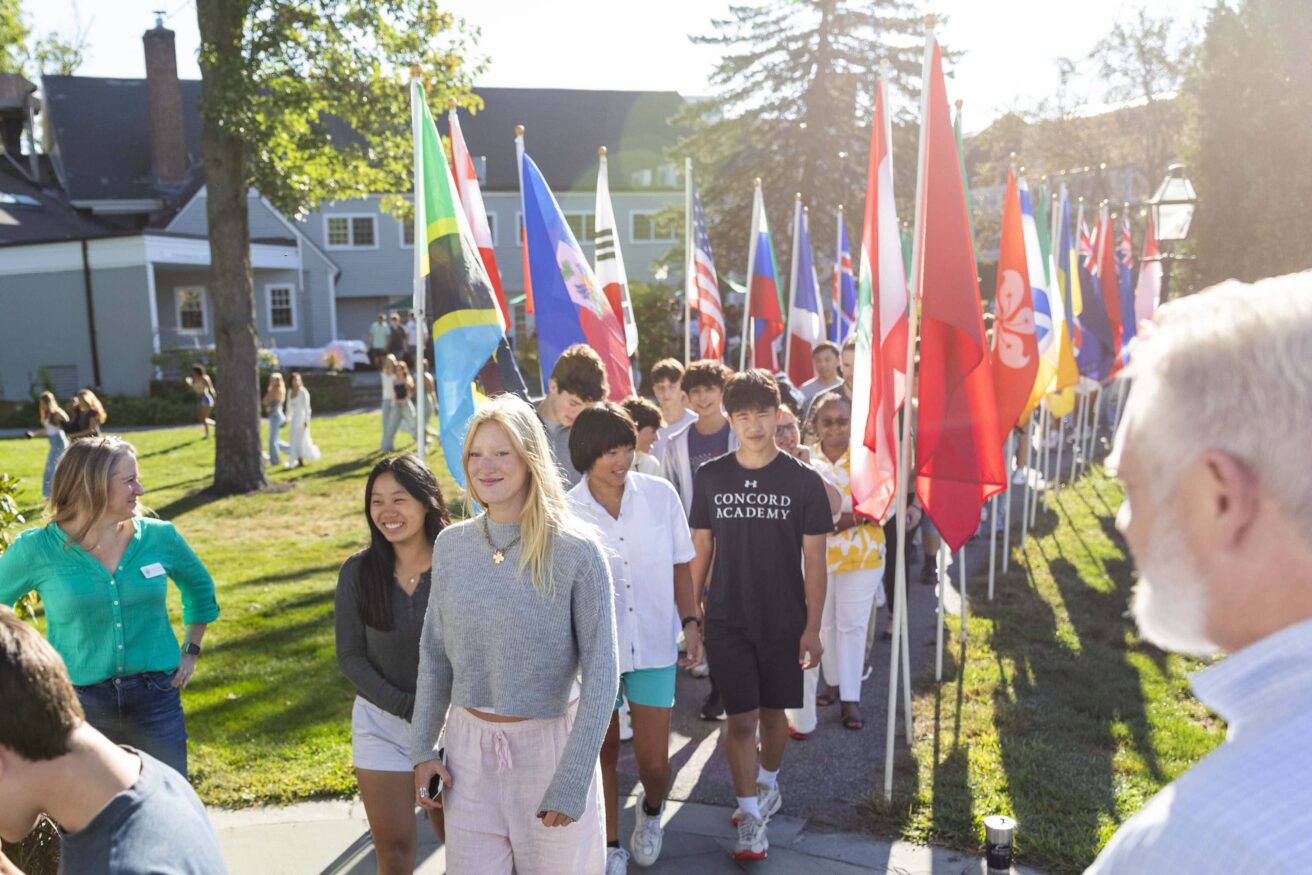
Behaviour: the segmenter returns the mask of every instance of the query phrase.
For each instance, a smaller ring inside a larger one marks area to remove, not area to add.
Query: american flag
[[[689,304],[699,312],[700,358],[721,360],[724,354],[726,331],[713,256],[706,228],[705,214],[698,195],[694,191],[693,202],[694,248],[693,252],[696,290],[696,295]]]

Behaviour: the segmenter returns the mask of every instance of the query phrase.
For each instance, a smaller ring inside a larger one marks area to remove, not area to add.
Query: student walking
[[[664,446],[670,435],[696,420],[697,414],[688,408],[687,398],[681,384],[686,368],[678,359],[668,358],[657,362],[651,369],[650,378],[652,392],[661,411],[664,423],[658,431],[656,443],[650,452],[660,461],[663,457]]]
[[[568,495],[577,514],[597,528],[608,551],[614,591],[621,689],[600,756],[606,807],[607,875],[624,875],[630,855],[641,867],[655,864],[663,845],[662,811],[671,780],[669,749],[671,717],[675,696],[679,633],[682,629],[690,659],[700,656],[700,616],[689,565],[695,553],[682,504],[667,480],[631,471],[638,437],[634,423],[622,407],[609,403],[581,411],[570,434],[571,462],[585,477]],[[635,757],[643,790],[628,851],[619,842],[619,798],[617,769],[620,747],[619,708],[624,697],[628,699]]]
[[[430,594],[433,541],[449,521],[446,506],[435,477],[415,455],[404,455],[385,458],[376,463],[365,485],[365,516],[371,539],[368,547],[348,559],[340,571],[335,600],[336,647],[338,667],[356,689],[352,718],[352,758],[373,841],[380,875],[397,875],[414,871],[417,840],[414,814],[415,802],[409,744],[419,659],[419,642]],[[427,811],[434,830],[441,836],[441,811]]]
[[[538,404],[537,411],[546,432],[551,450],[564,488],[569,489],[579,482],[581,475],[570,463],[569,448],[570,429],[581,410],[605,400],[610,390],[604,366],[598,354],[585,344],[574,344],[564,350],[554,366],[548,384],[547,396]]]
[[[46,524],[21,533],[0,559],[0,604],[11,605],[28,592],[37,591],[45,605],[48,639],[65,661],[88,722],[116,743],[134,746],[187,775],[187,736],[180,694],[196,668],[207,625],[219,617],[212,577],[171,523],[141,516],[140,498],[143,494],[134,447],[115,437],[82,439],[70,446],[57,468],[45,516]],[[181,650],[167,610],[167,581],[172,579],[181,593],[185,648]]]
[[[803,671],[819,663],[822,653],[820,630],[825,594],[825,539],[834,526],[822,477],[804,463],[779,451],[774,441],[781,396],[771,374],[756,368],[733,376],[722,397],[740,448],[703,465],[696,474],[690,520],[696,553],[693,565],[693,582],[700,586],[715,567],[706,602],[705,647],[712,675],[728,715],[727,754],[739,807],[732,817],[739,831],[733,855],[736,860],[764,860],[768,850],[766,822],[783,804],[778,778],[788,737],[785,710],[802,704]]]
[[[376,369],[381,369],[382,363],[386,356],[390,330],[386,314],[379,313],[374,323],[370,325],[367,334],[368,355],[371,365]]]
[[[702,360],[692,363],[682,376],[681,387],[697,419],[669,435],[664,448],[662,460],[664,476],[674,485],[687,511],[691,511],[693,494],[693,478],[703,463],[737,449],[738,441],[723,410],[724,387],[732,372],[719,361]]]
[[[411,434],[417,440],[418,427],[414,399],[416,388],[415,382],[406,363],[402,361],[396,364],[393,377],[393,399],[398,430],[402,430]]]
[[[184,379],[194,395],[198,421],[204,427],[203,440],[208,440],[210,435],[210,429],[215,423],[210,414],[215,403],[217,392],[210,377],[203,366],[195,363],[191,368],[192,374]]]
[[[68,439],[63,429],[69,423],[69,416],[59,405],[52,391],[41,392],[38,401],[38,410],[42,428],[26,432],[26,438],[34,438],[39,434],[46,435],[48,442],[48,448],[42,483],[42,499],[48,499],[55,470],[68,445]]]
[[[286,398],[286,387],[281,373],[273,372],[269,378],[263,403],[268,419],[268,455],[270,464],[275,466],[281,463],[280,453],[288,453],[291,445],[279,439],[280,432],[286,421],[284,406]]]
[[[618,688],[614,599],[609,570],[594,531],[570,511],[550,454],[546,433],[530,405],[513,396],[499,396],[478,410],[471,420],[462,455],[471,500],[483,513],[442,530],[434,545],[431,593],[421,639],[411,749],[417,799],[424,809],[445,808],[447,872],[532,875],[554,873],[600,875],[606,863],[598,759]],[[440,795],[434,800],[428,788],[434,776],[442,780]],[[445,762],[437,747],[445,728]]]
[[[653,453],[659,430],[663,427],[664,421],[660,408],[649,400],[636,396],[631,396],[621,401],[621,406],[633,421],[636,429],[636,447],[633,471],[651,476],[662,476],[663,469],[659,460]]]
[[[302,467],[308,462],[318,461],[321,454],[319,449],[313,442],[310,429],[310,423],[312,412],[310,392],[304,387],[302,378],[299,372],[293,371],[290,378],[290,390],[287,405],[290,416],[290,426],[289,430],[290,448],[286,465],[288,469],[295,467]]]
[[[64,430],[70,442],[89,437],[99,437],[101,428],[107,422],[107,415],[104,407],[99,398],[89,389],[82,389],[75,396],[68,409],[69,421]]]

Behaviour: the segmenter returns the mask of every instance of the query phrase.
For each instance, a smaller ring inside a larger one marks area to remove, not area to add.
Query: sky
[[[488,71],[477,83],[486,86],[637,90],[675,90],[688,97],[712,93],[708,80],[715,63],[717,47],[691,45],[687,35],[711,32],[710,21],[728,11],[728,0],[557,0],[446,0],[445,7],[482,29],[477,48],[491,59]],[[944,46],[964,52],[949,83],[949,97],[962,100],[966,130],[977,131],[1010,109],[1030,108],[1057,87],[1056,59],[1084,57],[1117,18],[1127,18],[1141,5],[1157,17],[1169,12],[1186,23],[1201,23],[1208,0],[939,0],[921,6],[947,19],[937,32]],[[24,10],[37,33],[84,34],[88,51],[79,75],[132,78],[144,77],[141,34],[154,25],[153,10],[164,9],[167,26],[176,31],[180,77],[199,78],[196,54],[199,41],[194,0],[24,0]]]

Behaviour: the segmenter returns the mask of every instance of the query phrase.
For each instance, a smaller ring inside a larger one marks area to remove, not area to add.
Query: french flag
[[[750,268],[748,280],[749,298],[748,316],[752,321],[751,345],[752,349],[751,366],[768,370],[772,374],[780,371],[775,342],[783,333],[785,327],[782,315],[772,246],[760,184],[758,179],[754,193],[752,235],[749,245],[749,258]]]
[[[794,386],[800,386],[814,376],[812,357],[813,349],[823,338],[823,325],[812,255],[807,211],[800,208],[796,210],[794,244],[797,249],[796,266],[792,281],[792,299],[788,317],[789,330],[788,334],[787,365],[788,376]]]

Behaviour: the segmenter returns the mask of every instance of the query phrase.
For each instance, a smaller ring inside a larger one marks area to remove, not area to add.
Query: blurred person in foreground
[[[1190,678],[1195,695],[1229,724],[1227,741],[1157,795],[1118,830],[1091,868],[1090,873],[1306,873],[1312,854],[1312,760],[1306,749],[1312,733],[1312,476],[1306,463],[1312,418],[1312,271],[1247,285],[1232,281],[1164,306],[1132,354],[1128,375],[1133,384],[1109,466],[1125,484],[1125,501],[1116,520],[1139,566],[1132,609],[1143,638],[1167,650],[1196,655],[1228,654]]]

